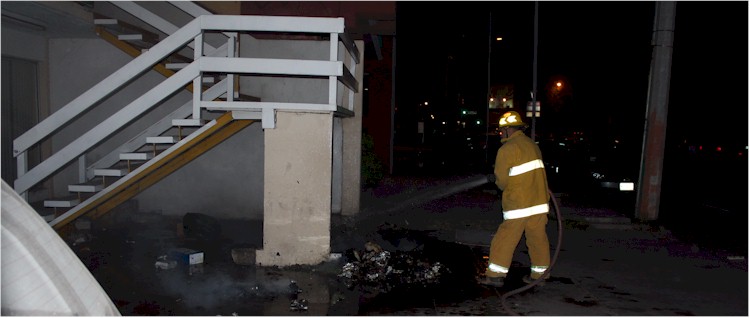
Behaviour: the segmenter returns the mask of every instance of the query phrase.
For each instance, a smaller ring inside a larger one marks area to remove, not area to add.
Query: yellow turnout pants
[[[491,242],[489,260],[491,268],[501,269],[493,271],[489,270],[486,272],[487,276],[494,277],[504,276],[511,264],[515,250],[522,236],[525,232],[526,242],[529,253],[532,268],[539,267],[548,268],[550,264],[550,248],[546,228],[548,221],[548,214],[544,213],[516,219],[508,219],[503,221],[499,226]]]

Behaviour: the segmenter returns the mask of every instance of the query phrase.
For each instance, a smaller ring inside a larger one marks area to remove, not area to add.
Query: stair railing
[[[169,129],[173,127],[172,120],[177,118],[181,119],[192,115],[192,102],[188,102],[156,122],[123,144],[88,166],[84,155],[79,158],[85,168],[78,172],[82,176],[81,181],[93,178],[95,169],[109,167],[118,162],[120,153],[132,152],[144,145],[147,137],[160,135]],[[179,28],[160,16],[131,1],[113,1],[112,4],[141,20],[145,23],[168,35],[172,34]],[[232,52],[227,49],[234,43],[237,32],[223,34],[224,44],[216,48],[207,43],[203,44],[204,51],[208,52],[207,56],[236,56],[236,51]],[[194,18],[203,15],[212,15],[212,13],[190,1],[176,1],[170,2],[175,8],[185,12]],[[227,77],[204,92],[204,100],[214,100],[227,93],[220,90],[221,85],[232,85],[233,77]],[[192,50],[193,44],[187,44]]]
[[[206,15],[196,18],[161,41],[153,47],[121,68],[14,140],[13,150],[18,162],[19,177],[14,182],[15,191],[23,196],[32,187],[58,171],[84,153],[99,144],[112,134],[141,116],[160,102],[192,81],[194,85],[192,106],[194,119],[200,119],[200,108],[219,109],[227,111],[260,112],[264,128],[275,128],[275,109],[292,109],[298,111],[325,111],[353,115],[354,95],[359,89],[354,71],[359,60],[359,53],[354,43],[344,32],[344,18],[283,17],[255,16]],[[160,61],[187,45],[193,45],[197,56],[193,62],[173,75],[58,151],[36,166],[27,171],[26,152],[33,146],[49,137],[108,96],[119,90],[127,83],[143,74]],[[206,101],[200,88],[203,72],[233,74],[269,74],[285,76],[312,76],[329,78],[329,98],[326,104],[255,102],[241,102],[233,101],[232,85],[227,85],[227,102]],[[202,54],[204,31],[239,32],[277,32],[330,34],[330,60],[300,60],[234,57],[207,57]],[[340,82],[343,86],[342,93],[349,96],[343,99],[342,105],[336,105]],[[344,44],[345,52],[341,54],[338,44],[340,40]],[[349,61],[348,66],[343,63]]]

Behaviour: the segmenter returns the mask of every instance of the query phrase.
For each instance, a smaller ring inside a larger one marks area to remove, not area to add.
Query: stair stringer
[[[211,121],[198,130],[112,184],[98,193],[49,222],[50,226],[59,231],[79,217],[86,215],[97,218],[107,213],[121,203],[133,197],[220,143],[254,122],[254,120],[234,119],[231,112],[227,112],[218,118]]]

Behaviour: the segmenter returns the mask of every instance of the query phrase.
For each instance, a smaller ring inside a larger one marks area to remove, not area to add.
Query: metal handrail
[[[19,167],[26,167],[25,153],[28,149],[52,135],[129,82],[147,72],[153,66],[173,52],[197,41],[194,45],[198,47],[204,31],[323,33],[330,35],[331,47],[330,61],[322,61],[269,59],[198,57],[195,61],[90,130],[27,172],[19,168],[19,177],[14,184],[16,192],[22,194],[110,136],[114,132],[128,124],[155,106],[159,102],[197,78],[205,71],[215,71],[236,74],[248,73],[294,75],[311,75],[336,79],[349,89],[350,96],[357,92],[358,84],[353,73],[353,64],[359,62],[359,53],[356,46],[344,33],[344,18],[280,17],[252,16],[204,15],[196,18],[121,68],[14,140],[13,146],[14,154],[19,160]],[[347,67],[338,55],[338,41],[343,42],[346,50],[354,62]],[[326,104],[307,106],[315,111],[335,111],[336,95]],[[266,112],[270,109],[266,104],[245,104],[243,110],[254,109]],[[296,71],[290,71],[289,62],[300,64]],[[201,95],[196,94],[193,103],[201,106]],[[282,103],[274,106],[272,110],[284,108]],[[279,65],[276,70],[268,65]],[[352,105],[346,109],[353,111]]]

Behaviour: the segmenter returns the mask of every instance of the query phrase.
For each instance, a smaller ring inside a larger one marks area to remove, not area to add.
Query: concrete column
[[[301,113],[277,111],[276,128],[265,130],[264,180],[264,212],[263,249],[257,251],[256,260],[257,265],[266,266],[313,265],[326,260],[330,253],[331,189],[332,171],[332,142],[333,114]]]
[[[354,215],[359,213],[360,209],[361,181],[362,117],[363,85],[364,63],[364,45],[363,41],[359,40],[355,42],[360,53],[360,62],[356,68],[357,80],[359,84],[358,92],[355,96],[353,117],[342,118],[343,138],[342,189],[341,215]]]

